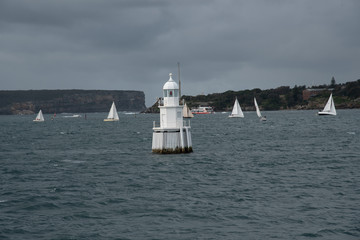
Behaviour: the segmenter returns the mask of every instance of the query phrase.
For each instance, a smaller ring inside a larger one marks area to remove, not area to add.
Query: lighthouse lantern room
[[[160,115],[160,124],[158,125],[154,121],[153,132],[152,147],[152,151],[156,153],[185,153],[192,152],[192,146],[190,121],[186,122],[183,121],[183,116],[182,112],[183,106],[179,106],[179,87],[177,83],[172,79],[172,73],[169,74],[170,77],[168,81],[164,84],[163,89],[163,98],[159,101]]]

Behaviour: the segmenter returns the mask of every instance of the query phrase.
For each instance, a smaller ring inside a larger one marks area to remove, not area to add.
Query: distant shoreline
[[[235,100],[237,98],[243,111],[255,111],[254,100],[255,96],[261,111],[278,110],[319,110],[323,109],[331,93],[333,94],[336,109],[360,109],[360,78],[359,80],[342,84],[335,84],[315,86],[311,88],[306,88],[306,86],[296,86],[292,88],[287,86],[283,86],[273,89],[262,90],[257,88],[252,90],[232,91],[228,91],[221,93],[215,93],[206,95],[188,96],[182,96],[182,98],[190,109],[200,106],[211,106],[216,112],[231,111]],[[146,112],[158,112],[157,103],[147,109]]]
[[[145,102],[145,95],[143,91],[121,90],[79,90],[76,89],[72,90],[0,90],[0,115],[24,115],[35,114],[41,109],[44,114],[51,113],[80,113],[103,112],[108,112],[113,101],[114,101],[117,107],[118,111],[140,112],[146,109]]]

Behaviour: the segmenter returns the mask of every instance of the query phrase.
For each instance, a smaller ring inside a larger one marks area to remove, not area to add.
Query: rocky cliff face
[[[104,90],[29,90],[27,91],[0,91],[0,114],[33,114],[42,109],[43,113],[60,113],[64,112],[71,113],[102,112],[108,112],[113,101],[114,101],[118,111],[142,111],[146,109],[145,102],[145,94],[141,91]]]

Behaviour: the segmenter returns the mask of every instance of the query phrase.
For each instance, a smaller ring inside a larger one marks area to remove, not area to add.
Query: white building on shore
[[[158,125],[154,120],[153,128],[152,151],[155,153],[187,153],[192,152],[192,145],[190,121],[184,123],[183,116],[183,111],[182,113],[183,106],[179,106],[179,87],[177,83],[172,79],[172,74],[170,73],[170,77],[168,81],[164,84],[163,89],[163,99],[159,101],[160,115],[160,122]]]

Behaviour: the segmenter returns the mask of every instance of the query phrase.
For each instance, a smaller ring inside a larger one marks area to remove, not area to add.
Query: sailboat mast
[[[179,88],[179,98],[181,102],[181,87],[180,72],[180,64],[178,61],[178,74]]]

